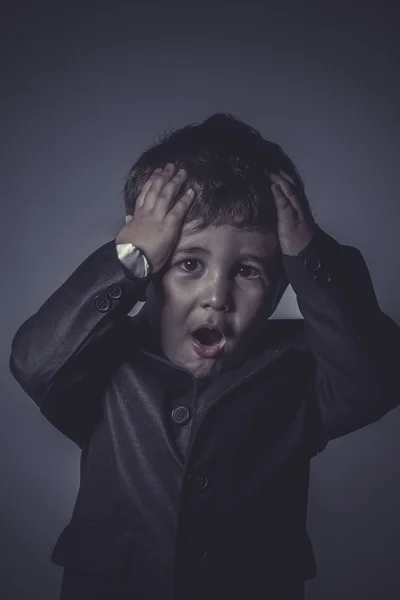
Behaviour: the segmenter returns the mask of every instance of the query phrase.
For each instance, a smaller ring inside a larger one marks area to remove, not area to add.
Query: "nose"
[[[222,277],[216,277],[209,281],[204,283],[201,293],[201,304],[202,308],[212,308],[217,311],[227,312],[228,310],[232,310],[233,302],[231,286],[229,281]]]

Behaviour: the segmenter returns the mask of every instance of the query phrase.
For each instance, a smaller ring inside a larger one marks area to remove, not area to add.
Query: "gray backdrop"
[[[359,247],[368,263],[381,308],[399,324],[399,135],[398,9],[386,3],[309,2],[303,3],[215,2],[132,5],[127,2],[89,3],[21,3],[2,14],[2,74],[1,245],[2,277],[1,400],[1,597],[7,600],[55,600],[59,591],[62,570],[49,561],[50,550],[70,517],[78,486],[79,449],[49,425],[12,377],[7,369],[11,340],[18,328],[93,250],[114,237],[123,224],[122,175],[163,129],[201,120],[218,110],[230,111],[260,130],[264,136],[280,144],[301,169],[318,224],[338,241]],[[400,598],[400,517],[399,450],[400,412],[397,408],[375,424],[333,442],[313,461],[309,511],[309,528],[317,556],[319,575],[307,585],[309,600]],[[293,291],[289,287],[274,317],[300,317]]]

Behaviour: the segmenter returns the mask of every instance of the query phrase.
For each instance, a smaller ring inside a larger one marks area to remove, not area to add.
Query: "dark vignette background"
[[[41,418],[39,411],[13,380],[7,368],[11,339],[18,328],[90,253],[115,235],[123,224],[122,177],[134,160],[163,129],[201,120],[217,110],[230,111],[260,130],[264,136],[279,143],[299,166],[319,225],[341,242],[359,247],[367,261],[381,307],[399,324],[399,100],[399,10],[394,2],[219,2],[194,3],[62,2],[15,3],[2,9],[1,186],[2,335],[1,340],[1,488],[0,595],[3,600],[55,600],[59,591],[62,570],[50,563],[49,555],[57,537],[70,518],[79,480],[79,450]],[[331,443],[313,462],[309,512],[309,528],[317,556],[319,575],[307,585],[307,600],[399,599],[400,595],[400,512],[399,451],[400,413],[397,409],[373,425]],[[301,318],[293,291],[289,287],[274,317]]]

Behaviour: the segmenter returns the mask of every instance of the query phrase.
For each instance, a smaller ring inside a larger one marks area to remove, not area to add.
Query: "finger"
[[[275,173],[271,173],[270,176],[271,180],[277,183],[281,183],[279,182],[284,181],[288,182],[294,186],[296,186],[297,185],[295,180],[289,175],[285,172],[281,170],[280,169],[279,174],[279,175]]]
[[[176,169],[176,165],[172,163],[167,163],[162,172],[153,180],[151,185],[145,197],[145,205],[147,210],[153,210],[157,201],[159,197],[162,193],[165,186],[170,182],[171,178],[176,177],[175,173]]]
[[[295,211],[297,212],[299,218],[304,219],[303,210],[301,204],[298,197],[294,192],[291,186],[286,180],[281,177],[277,176],[277,180],[276,184],[282,191],[284,195],[285,195]]]
[[[143,205],[146,205],[146,210],[152,210],[161,191],[165,185],[174,175],[177,166],[172,163],[167,163],[160,174],[159,172],[156,177],[152,180],[151,184],[144,197],[144,201]]]
[[[270,177],[272,181],[279,184],[281,182],[289,182],[293,185],[297,185],[296,184],[292,178],[286,173],[280,170],[279,174],[277,174],[273,172],[270,173]]]
[[[284,171],[282,170],[279,171],[279,172],[281,176],[282,177],[286,179],[291,183],[294,185],[296,185],[296,183],[294,179]]]
[[[153,172],[143,185],[139,195],[137,198],[136,203],[137,206],[141,206],[143,205],[146,194],[150,188],[153,182],[159,175],[163,170],[162,168],[158,168],[153,171]]]
[[[171,209],[166,218],[182,220],[188,211],[195,197],[195,192],[192,188],[188,188],[181,198],[177,201],[172,209]]]
[[[154,213],[162,219],[169,212],[176,201],[181,189],[187,178],[187,173],[181,169],[173,176],[171,180],[167,182],[159,193],[154,204],[153,209]]]
[[[296,202],[299,210],[304,210],[304,206],[302,204],[300,200],[300,196],[298,192],[298,186],[295,180],[283,170],[280,170],[280,175],[275,175],[275,180],[278,184],[282,184],[282,189],[283,187],[285,193],[289,194],[289,197],[293,197],[293,203],[296,208]],[[293,185],[288,185],[287,182],[289,182]]]
[[[279,184],[274,183],[271,187],[277,208],[279,213],[290,210],[294,211],[290,201],[287,197],[283,192]]]

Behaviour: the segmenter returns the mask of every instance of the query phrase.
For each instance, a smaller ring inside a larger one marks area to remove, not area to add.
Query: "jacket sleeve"
[[[11,373],[23,389],[35,402],[44,416],[65,435],[82,447],[93,425],[101,415],[101,392],[107,379],[117,364],[128,343],[128,322],[132,319],[127,315],[142,296],[149,279],[136,279],[121,262],[118,258],[115,245],[115,240],[111,240],[92,253],[44,303],[37,312],[28,318],[17,331],[12,341],[9,365]]]
[[[286,272],[297,298],[299,309],[304,318],[304,328],[306,344],[316,363],[315,375],[311,392],[309,409],[310,436],[315,444],[313,455],[322,451],[328,441],[356,430],[378,420],[400,404],[400,392],[397,373],[400,365],[400,328],[390,317],[381,310],[378,304],[368,268],[360,251],[353,247],[340,244],[317,226],[317,233],[308,245],[296,256],[283,255],[283,261]]]

